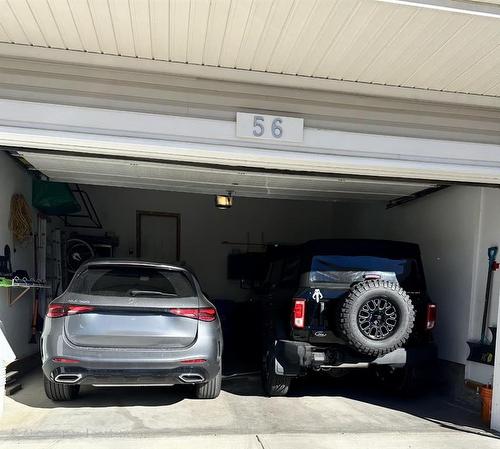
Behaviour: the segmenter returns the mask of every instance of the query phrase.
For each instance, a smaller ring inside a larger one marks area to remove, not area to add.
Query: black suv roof
[[[304,253],[311,255],[341,254],[348,255],[365,255],[382,256],[390,258],[409,258],[407,257],[420,258],[420,253],[419,246],[415,243],[387,240],[365,239],[322,239],[318,240],[311,240],[302,245]]]
[[[317,239],[298,245],[269,245],[268,252],[273,259],[300,254],[306,259],[316,255],[369,255],[393,258],[420,258],[420,253],[419,246],[414,243],[388,240],[370,239]]]

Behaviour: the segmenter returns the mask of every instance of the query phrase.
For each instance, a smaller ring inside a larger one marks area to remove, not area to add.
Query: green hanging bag
[[[32,205],[41,212],[47,215],[67,215],[77,213],[81,211],[81,207],[74,194],[67,183],[54,182],[35,179],[34,178],[32,186]]]

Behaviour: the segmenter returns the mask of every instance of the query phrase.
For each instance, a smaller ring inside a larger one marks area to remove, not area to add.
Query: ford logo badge
[[[313,334],[317,337],[326,337],[327,335],[327,333],[323,331],[317,331]]]

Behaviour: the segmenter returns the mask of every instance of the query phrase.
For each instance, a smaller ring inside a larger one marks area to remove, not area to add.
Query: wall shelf
[[[37,282],[33,280],[29,280],[16,278],[12,279],[0,277],[0,288],[8,288],[9,305],[13,305],[15,303],[20,299],[31,289],[48,289],[51,287],[46,284],[42,282]]]

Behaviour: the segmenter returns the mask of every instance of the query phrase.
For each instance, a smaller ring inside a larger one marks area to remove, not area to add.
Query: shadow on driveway
[[[422,391],[417,395],[406,397],[383,389],[366,370],[360,370],[343,377],[336,378],[323,374],[313,374],[293,381],[288,396],[297,398],[312,397],[340,397],[363,403],[398,411],[435,423],[445,428],[483,434],[500,439],[500,434],[489,429],[480,419],[479,412],[471,409],[466,406],[450,401],[444,393],[437,387],[430,386],[426,391]],[[264,395],[259,379],[255,376],[252,381],[236,377],[228,379],[223,386],[224,390],[233,394],[247,396]]]
[[[134,388],[118,387],[101,388],[83,387],[80,395],[76,400],[68,402],[52,402],[46,398],[43,387],[41,370],[35,370],[22,380],[24,389],[9,398],[21,407],[29,407],[23,413],[29,412],[36,425],[40,424],[36,409],[47,410],[50,414],[43,415],[44,427],[56,426],[57,420],[69,417],[63,410],[72,410],[70,419],[101,420],[114,416],[126,428],[122,418],[126,415],[134,421],[134,431],[142,432],[152,425],[158,431],[178,431],[197,427],[202,423],[207,425],[206,432],[223,433],[240,431],[244,433],[317,431],[322,432],[337,431],[362,432],[372,429],[387,429],[391,431],[406,432],[441,429],[446,430],[450,429],[497,438],[497,434],[489,430],[481,423],[478,412],[451,402],[436,388],[425,391],[415,398],[402,398],[381,390],[366,371],[356,371],[342,378],[334,378],[327,375],[313,375],[293,381],[289,395],[285,398],[268,398],[264,396],[259,375],[227,376],[223,382],[223,392],[217,400],[194,400],[193,387],[187,386]],[[30,426],[25,421],[20,427]],[[135,413],[141,413],[137,417],[131,418]]]
[[[41,368],[32,371],[22,379],[23,389],[11,397],[15,401],[31,407],[44,408],[68,408],[95,407],[158,406],[172,405],[192,395],[192,387],[188,386],[154,387],[105,387],[95,388],[91,386],[82,386],[79,395],[74,401],[52,402],[46,397],[44,392],[42,372]]]

